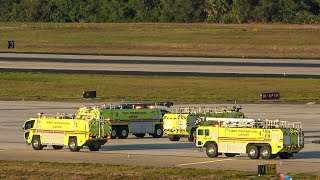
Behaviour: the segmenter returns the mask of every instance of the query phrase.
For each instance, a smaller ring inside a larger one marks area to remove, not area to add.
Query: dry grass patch
[[[36,180],[43,179],[95,179],[158,179],[174,180],[195,179],[270,179],[278,179],[278,177],[258,177],[257,173],[240,171],[203,169],[192,169],[168,167],[149,167],[137,166],[115,165],[100,164],[78,163],[59,163],[37,162],[9,161],[0,161],[0,179],[11,179],[9,180],[22,179]],[[292,177],[307,179],[316,179],[320,176],[305,174],[293,174]]]
[[[266,24],[243,24],[239,25],[209,24],[204,23],[200,24],[140,23],[124,23],[122,24],[112,23],[99,24],[93,23],[5,23],[0,23],[0,41],[5,42],[9,39],[16,40],[16,48],[10,51],[17,52],[40,52],[63,53],[98,54],[131,55],[159,55],[182,56],[206,56],[263,57],[320,58],[320,43],[317,38],[320,37],[320,30],[319,26],[313,25],[288,25]],[[0,47],[0,52],[8,51],[5,43]]]
[[[82,96],[82,92],[86,90],[96,90],[99,98],[104,101],[121,101],[122,99],[130,101],[158,101],[169,100],[177,102],[234,102],[235,99],[239,102],[260,102],[259,95],[264,92],[280,92],[282,102],[320,102],[320,79],[255,78],[233,78],[211,77],[180,77],[172,76],[168,77],[158,76],[135,76],[117,75],[63,74],[31,73],[0,73],[0,99],[30,99],[35,100],[39,99],[48,100],[53,99],[76,100],[80,100]]]

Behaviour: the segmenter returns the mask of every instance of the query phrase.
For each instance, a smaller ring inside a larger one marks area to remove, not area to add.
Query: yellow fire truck
[[[34,150],[42,150],[45,146],[51,145],[55,149],[61,149],[65,146],[69,147],[70,151],[79,151],[83,146],[87,146],[92,151],[99,151],[102,145],[104,145],[110,137],[111,133],[111,124],[102,117],[88,117],[81,119],[74,115],[60,114],[54,116],[52,115],[46,115],[42,113],[39,113],[37,118],[31,118],[25,122],[23,126],[24,134],[24,138],[28,144],[31,144]]]
[[[205,147],[207,156],[213,158],[223,153],[228,157],[233,157],[243,153],[247,153],[248,157],[252,159],[257,159],[261,157],[263,159],[269,159],[279,157],[282,159],[287,159],[293,156],[294,153],[297,153],[304,148],[304,134],[302,130],[302,126],[300,122],[295,122],[291,124],[287,121],[273,120],[262,120],[231,118],[206,118],[210,123],[205,125],[201,125],[197,128],[196,145],[200,151]]]
[[[207,107],[179,107],[176,111],[176,113],[166,113],[163,118],[163,127],[164,131],[168,136],[170,141],[179,141],[181,137],[187,137],[190,142],[194,142],[194,138],[196,135],[196,130],[199,125],[207,123],[206,118],[207,117],[231,118],[244,118],[244,113],[240,111],[243,108],[239,107],[238,108],[234,106],[233,109],[229,109],[225,108],[218,112],[217,109],[213,110]]]
[[[99,106],[87,106],[79,109],[77,113],[78,117],[95,116],[99,114],[106,119],[109,119],[112,128],[111,139],[119,138],[120,139],[126,139],[130,133],[134,135],[139,138],[141,138],[148,134],[155,138],[161,138],[163,135],[163,128],[162,123],[163,115],[169,111],[162,105],[158,106],[158,103],[148,104],[133,103],[131,104],[127,104],[113,105],[107,106],[106,104]],[[173,103],[168,103],[164,106],[168,107],[172,106]]]

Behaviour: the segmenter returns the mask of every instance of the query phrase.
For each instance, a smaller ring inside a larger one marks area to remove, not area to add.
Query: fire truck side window
[[[198,135],[203,135],[203,130],[201,129],[198,130]]]
[[[209,129],[205,129],[205,136],[209,136]]]
[[[33,127],[35,121],[33,120],[31,121],[26,122],[25,126],[25,130],[29,129]]]

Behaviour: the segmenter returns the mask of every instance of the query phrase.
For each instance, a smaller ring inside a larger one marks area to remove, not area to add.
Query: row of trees
[[[320,24],[320,0],[0,0],[0,21],[37,22],[179,22],[183,23],[192,22],[236,23],[265,22],[294,23]]]

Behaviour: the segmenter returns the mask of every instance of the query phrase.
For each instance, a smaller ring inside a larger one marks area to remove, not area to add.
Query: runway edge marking
[[[203,164],[215,162],[219,162],[233,160],[231,159],[220,159],[222,160],[208,161],[203,162],[189,163],[176,165],[177,167],[184,166],[192,165],[199,164]]]

